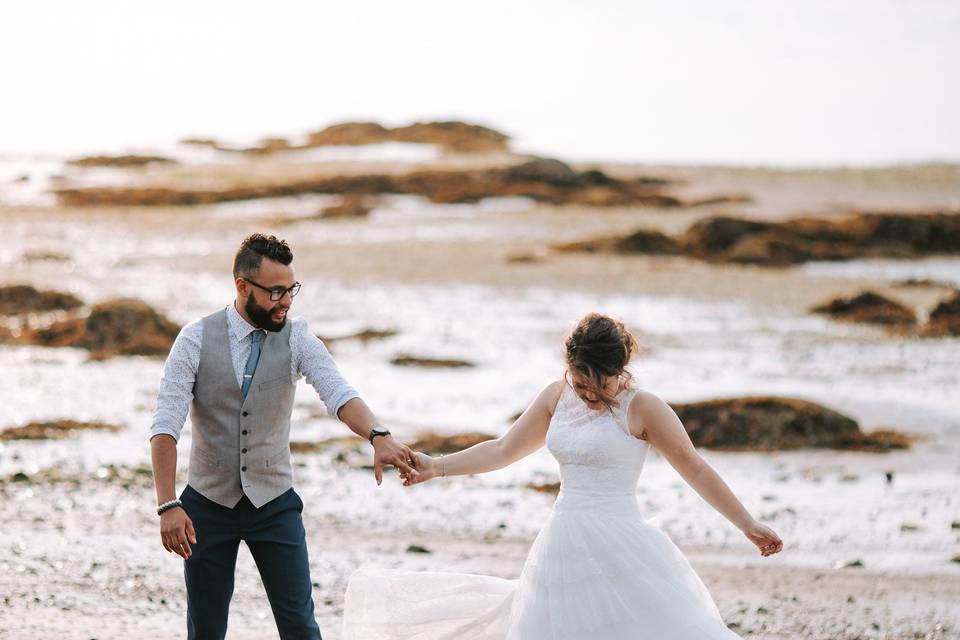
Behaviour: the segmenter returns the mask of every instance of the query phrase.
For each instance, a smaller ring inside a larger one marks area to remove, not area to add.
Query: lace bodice
[[[648,443],[630,434],[626,421],[627,409],[637,390],[628,388],[617,395],[620,405],[611,412],[606,409],[592,410],[565,384],[549,426],[545,444],[560,466],[561,488],[562,492],[596,495],[633,495],[648,451]]]

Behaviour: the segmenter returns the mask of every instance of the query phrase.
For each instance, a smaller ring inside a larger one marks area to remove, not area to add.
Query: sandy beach
[[[960,638],[960,408],[960,339],[897,335],[875,326],[837,322],[809,312],[814,304],[870,289],[895,299],[926,321],[933,307],[960,287],[960,256],[810,262],[784,268],[706,262],[689,257],[558,252],[556,244],[648,228],[674,235],[713,215],[780,221],[803,215],[838,219],[859,211],[960,211],[960,167],[950,165],[818,171],[633,165],[589,165],[617,177],[653,176],[674,181],[669,193],[686,200],[740,192],[751,201],[676,207],[551,204],[524,197],[490,197],[475,203],[439,203],[411,194],[380,194],[364,218],[316,219],[317,210],[340,203],[339,195],[310,194],[193,206],[64,206],[15,184],[21,203],[0,205],[0,220],[13,240],[0,247],[1,285],[25,284],[72,293],[89,305],[114,297],[138,297],[181,325],[229,302],[231,253],[243,235],[259,229],[289,239],[303,290],[292,310],[323,336],[344,336],[369,327],[397,331],[382,340],[329,342],[342,372],[403,440],[428,429],[446,435],[475,429],[499,436],[515,413],[562,370],[558,342],[584,311],[600,310],[622,317],[652,351],[633,367],[639,385],[673,402],[763,394],[807,398],[855,418],[864,430],[891,428],[916,438],[911,449],[881,454],[813,449],[767,453],[703,451],[752,512],[770,522],[787,542],[783,554],[763,560],[656,455],[648,462],[637,491],[643,510],[684,549],[710,589],[729,625],[743,637],[774,640],[937,639]],[[181,562],[159,544],[147,439],[163,358],[131,355],[97,360],[80,348],[49,348],[13,342],[0,346],[0,364],[13,381],[0,389],[4,428],[39,420],[99,420],[123,427],[115,433],[87,431],[61,440],[0,440],[0,516],[7,526],[9,552],[0,562],[0,638],[172,638],[182,636],[185,612]],[[296,487],[303,496],[315,600],[324,637],[337,640],[346,579],[363,563],[437,571],[462,571],[515,577],[553,498],[525,485],[556,481],[556,465],[544,450],[505,471],[403,490],[392,477],[379,489],[360,462],[331,447],[314,454],[295,454]],[[325,175],[409,172],[413,168],[472,170],[525,161],[508,153],[466,154],[403,151],[411,160],[380,162],[343,150],[336,160],[295,155],[136,169],[57,169],[59,186],[121,185],[219,188]],[[275,628],[253,562],[241,551],[228,638],[274,638]],[[347,434],[346,428],[325,416],[317,396],[302,383],[294,410],[293,439],[307,443]],[[406,368],[389,364],[400,353],[467,360],[476,366],[460,370]],[[12,331],[50,319],[36,314],[4,321]],[[190,442],[189,425],[180,444],[181,468]]]

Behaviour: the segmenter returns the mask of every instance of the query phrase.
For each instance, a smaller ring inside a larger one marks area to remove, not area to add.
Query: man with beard
[[[229,306],[183,327],[165,363],[150,438],[163,548],[183,558],[187,598],[187,626],[189,639],[221,639],[225,637],[239,543],[245,541],[260,572],[281,638],[321,638],[315,618],[305,534],[301,516],[303,503],[293,488],[288,435],[296,382],[302,376],[313,386],[329,412],[373,445],[375,482],[381,484],[384,465],[393,465],[407,475],[415,465],[412,451],[391,437],[352,387],[341,377],[329,352],[299,318],[287,321],[288,310],[300,288],[291,265],[294,256],[287,243],[274,237],[255,233],[243,241],[234,260],[235,299]],[[189,409],[191,414],[192,436],[187,485],[178,500],[175,489],[177,443]]]

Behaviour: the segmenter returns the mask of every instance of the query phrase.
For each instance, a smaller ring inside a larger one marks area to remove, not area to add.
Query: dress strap
[[[635,388],[632,388],[624,392],[620,400],[620,406],[616,408],[615,413],[616,421],[625,434],[631,437],[635,437],[630,431],[628,416],[629,406],[639,390]]]

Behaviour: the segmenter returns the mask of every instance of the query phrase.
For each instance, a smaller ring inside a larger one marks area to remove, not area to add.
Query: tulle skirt
[[[346,592],[343,640],[730,640],[740,638],[726,627],[707,589],[678,548],[659,528],[644,521],[634,495],[598,496],[563,492],[532,546],[519,579],[510,580],[478,575],[428,572],[381,571],[366,567],[353,574]]]

